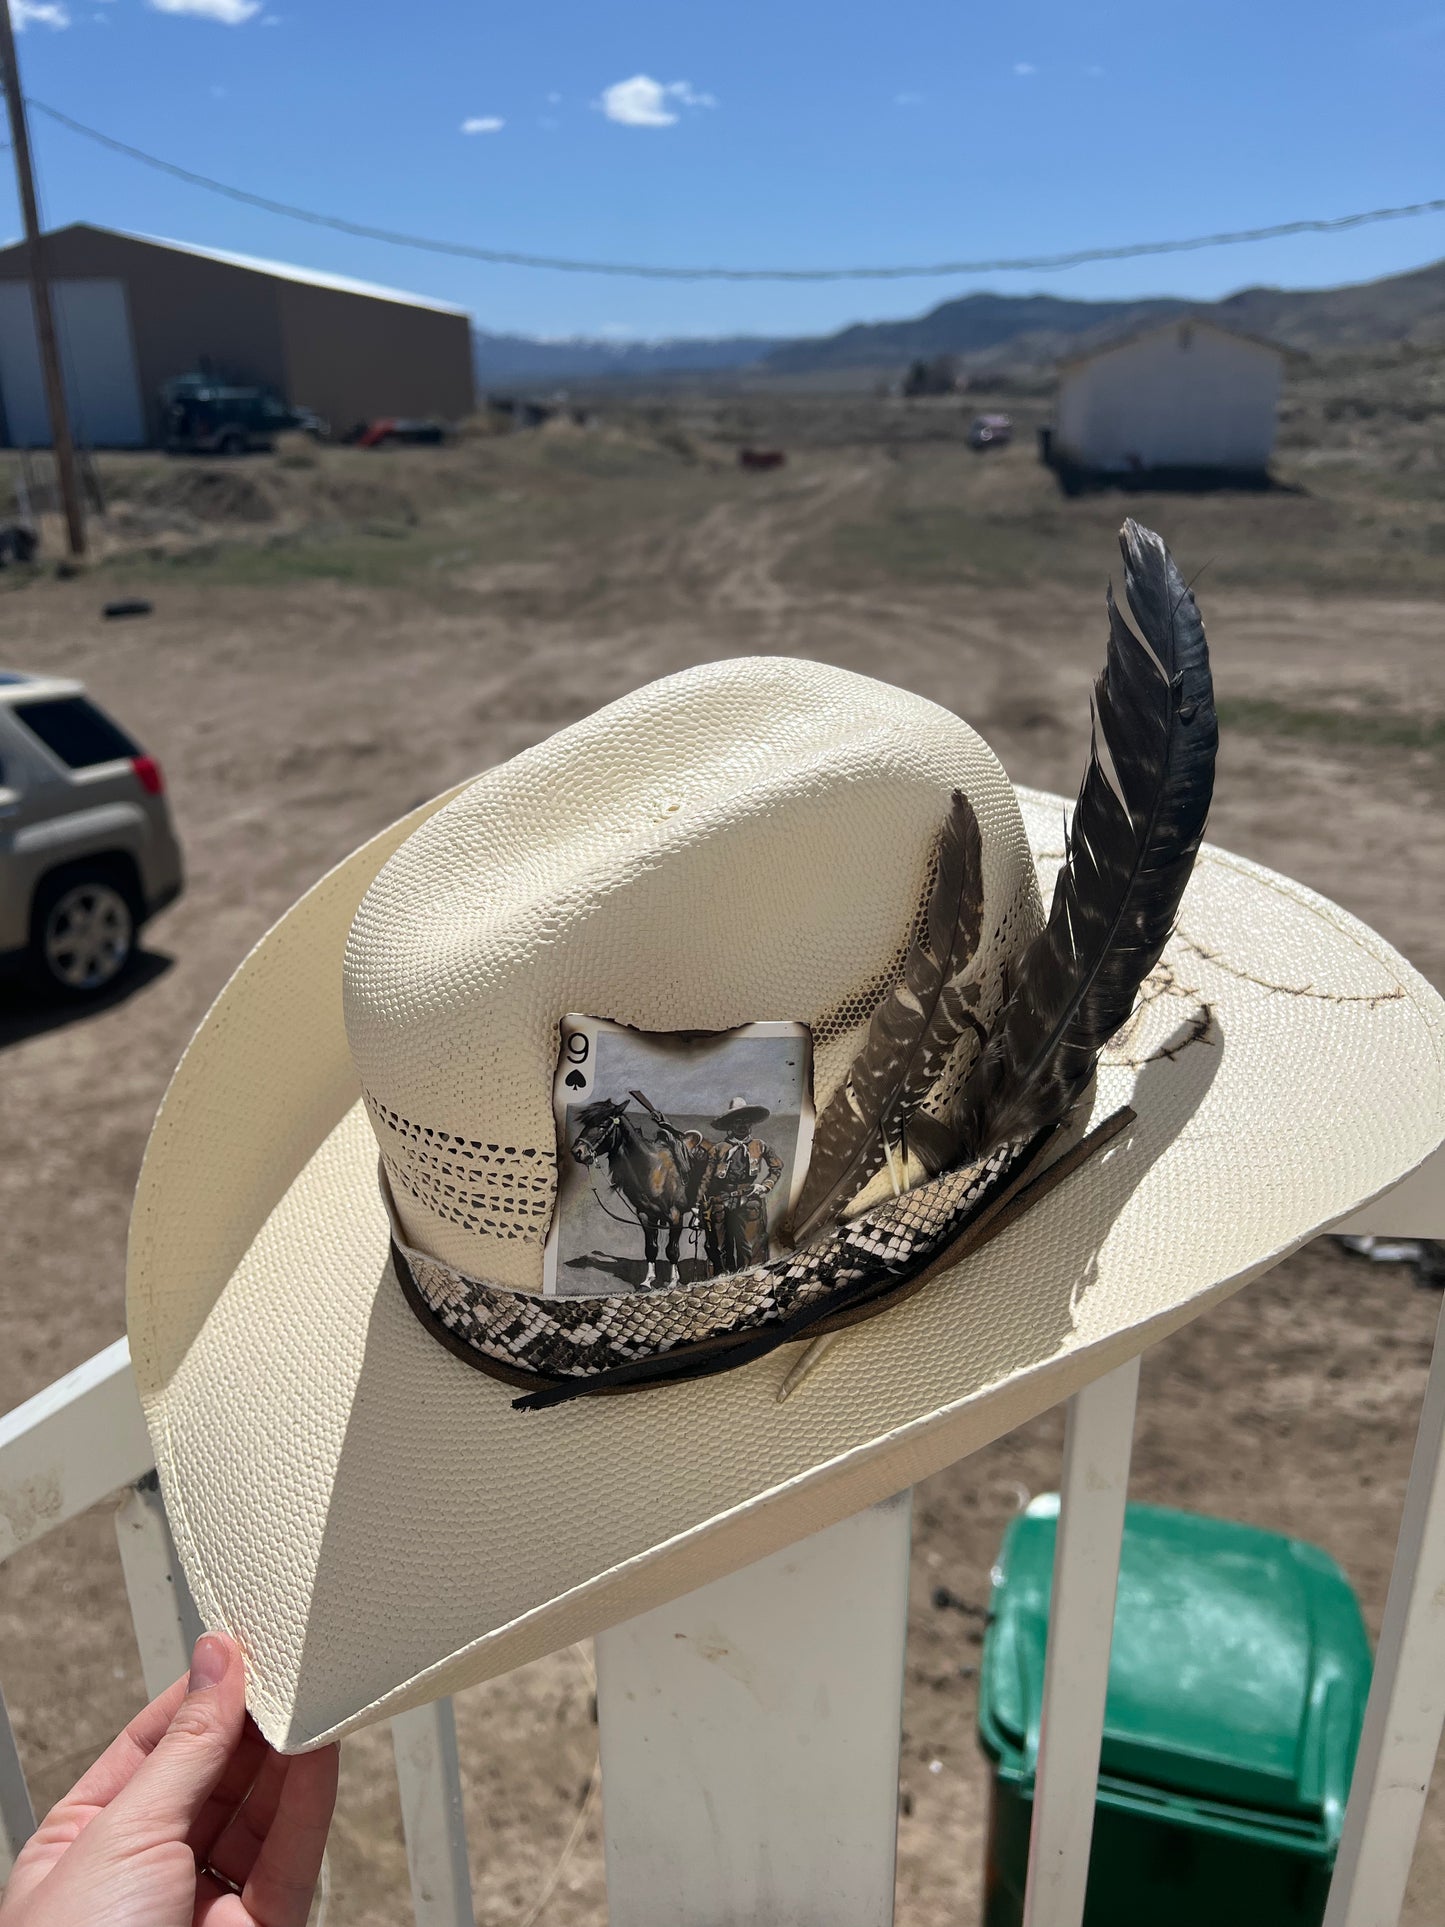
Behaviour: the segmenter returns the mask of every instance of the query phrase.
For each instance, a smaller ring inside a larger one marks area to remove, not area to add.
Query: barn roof
[[[143,245],[167,249],[280,279],[444,313],[465,316],[469,312],[462,307],[382,285],[273,260],[152,235],[106,228],[94,223],[78,222],[56,232],[87,232],[107,234]]]
[[[1121,332],[1097,339],[1074,354],[1059,359],[1056,365],[1061,374],[1124,348],[1160,335],[1170,333],[1183,325],[1215,334],[1245,346],[1265,351],[1282,358],[1285,352],[1280,344],[1242,330],[1226,327],[1207,316],[1183,313],[1164,320],[1126,329]]]

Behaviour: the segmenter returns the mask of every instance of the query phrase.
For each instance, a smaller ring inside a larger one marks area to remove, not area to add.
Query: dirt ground
[[[0,1211],[6,1259],[0,1410],[27,1396],[120,1334],[127,1209],[149,1122],[183,1043],[245,950],[324,868],[403,810],[651,677],[693,662],[759,650],[820,657],[918,689],[975,722],[1019,782],[1072,792],[1082,765],[1118,497],[1062,502],[1020,446],[987,471],[949,441],[821,437],[775,476],[742,475],[695,424],[649,440],[513,441],[398,460],[347,453],[314,469],[247,462],[175,508],[174,471],[138,464],[113,476],[124,535],[92,575],[24,584],[3,601],[5,663],[80,675],[165,764],[189,866],[188,894],[149,931],[141,968],[109,1006],[77,1021],[15,995],[0,1005]],[[1212,837],[1312,884],[1370,921],[1443,987],[1445,567],[1438,483],[1351,509],[1350,478],[1334,493],[1152,499],[1127,505],[1159,526],[1200,581],[1225,725]],[[1233,1516],[1316,1540],[1343,1563],[1377,1631],[1438,1302],[1399,1267],[1368,1266],[1322,1241],[1145,1358],[1132,1495]],[[1003,1527],[1023,1497],[1057,1485],[1062,1422],[1052,1413],[919,1488],[903,1758],[898,1921],[908,1927],[977,1919],[985,1782],[974,1735],[979,1620],[931,1603],[936,1587],[981,1604]],[[588,1654],[573,1650],[459,1700],[479,1921],[521,1926],[555,1872],[547,1927],[605,1919]],[[0,1666],[38,1803],[54,1797],[142,1699],[108,1508],[100,1507],[18,1558],[0,1574]],[[332,1857],[332,1927],[380,1927],[406,1918],[404,1851],[385,1734],[350,1741]],[[1445,1778],[1438,1774],[1404,1919],[1438,1924],[1445,1881]],[[1397,515],[1409,567],[1365,566],[1379,516]],[[101,601],[129,591],[155,599],[147,620],[102,622]],[[590,1810],[566,1865],[556,1863],[587,1798]],[[322,524],[294,507],[330,490]]]

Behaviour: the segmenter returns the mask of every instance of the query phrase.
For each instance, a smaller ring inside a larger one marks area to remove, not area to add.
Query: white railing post
[[[1395,1927],[1404,1901],[1412,1859],[1445,1720],[1445,1307],[1444,1303],[1407,1493],[1365,1720],[1324,1927]]]
[[[0,1888],[4,1884],[16,1856],[35,1829],[36,1819],[3,1696],[0,1693]]]
[[[390,1721],[416,1927],[475,1927],[468,1857],[467,1839],[453,1705],[447,1698],[394,1716]]]
[[[115,1528],[147,1694],[154,1698],[187,1670],[194,1643],[204,1630],[181,1568],[168,1524],[155,1472],[150,1472],[126,1492],[115,1515]]]
[[[1068,1401],[1063,1474],[1055,1550],[1024,1921],[1026,1927],[1081,1927],[1087,1882],[1139,1372],[1137,1358],[1086,1386]]]
[[[600,1636],[596,1648],[609,1921],[621,1927],[891,1927],[893,1910],[911,1495],[904,1494]]]
[[[122,1338],[0,1418],[0,1563],[154,1466],[154,1460],[131,1373],[126,1341]],[[35,1817],[8,1714],[0,1696],[0,1884],[7,1878],[13,1858],[35,1827]]]
[[[1325,1920],[1325,1927],[1395,1927],[1403,1903],[1434,1764],[1445,1728],[1445,1307],[1443,1303],[1407,1489],[1368,1705]],[[1445,1237],[1445,1154],[1439,1153],[1394,1193],[1368,1207],[1340,1229],[1367,1234]]]
[[[155,1461],[133,1380],[126,1341],[120,1339],[0,1418],[0,1562],[153,1468]]]

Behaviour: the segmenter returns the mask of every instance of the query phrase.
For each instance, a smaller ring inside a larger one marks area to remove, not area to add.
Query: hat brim
[[[709,1120],[709,1127],[718,1130],[737,1128],[751,1129],[769,1118],[771,1114],[766,1107],[745,1105],[721,1114]]]
[[[896,1310],[841,1338],[798,1394],[776,1402],[793,1348],[722,1378],[520,1415],[507,1388],[466,1367],[423,1330],[391,1272],[376,1158],[341,1020],[341,958],[354,909],[383,861],[444,796],[375,839],[320,882],[248,956],[207,1017],[177,1071],[152,1133],[135,1204],[127,1281],[131,1353],[178,1549],[204,1620],[229,1631],[247,1652],[252,1712],[271,1743],[293,1752],[510,1669],[760,1558],[965,1456],[1146,1347],[1397,1181],[1445,1139],[1445,1003],[1375,934],[1329,902],[1251,863],[1205,847],[1150,1001],[1105,1058],[1094,1116],[1132,1102],[1138,1119],[1124,1135],[985,1248]],[[1047,890],[1060,843],[1060,799],[1019,793]]]

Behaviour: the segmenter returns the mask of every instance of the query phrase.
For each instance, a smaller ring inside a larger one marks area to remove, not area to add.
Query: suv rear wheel
[[[46,880],[37,896],[32,927],[31,968],[44,984],[66,997],[82,999],[100,994],[119,978],[133,958],[136,935],[135,911],[121,879],[113,872],[75,868]]]

